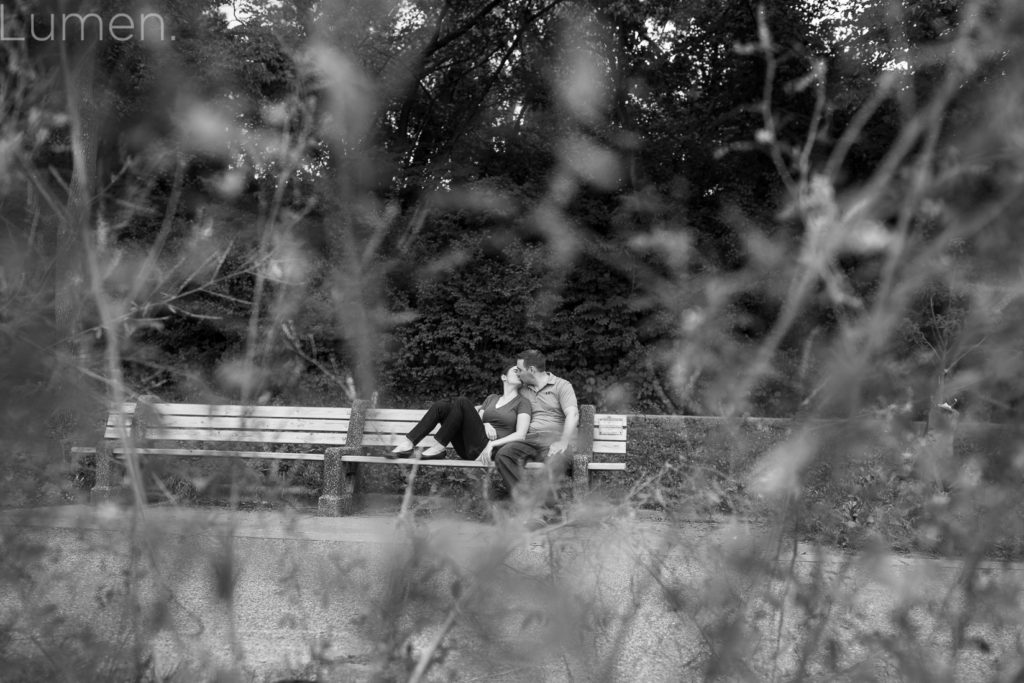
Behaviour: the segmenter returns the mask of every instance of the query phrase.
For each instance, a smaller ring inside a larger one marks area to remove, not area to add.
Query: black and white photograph
[[[802,682],[1011,683],[1024,678],[1024,228],[1024,92],[1024,3],[1020,0],[0,0],[0,680],[15,683],[467,683]]]

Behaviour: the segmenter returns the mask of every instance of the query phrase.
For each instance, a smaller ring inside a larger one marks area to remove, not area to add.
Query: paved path
[[[125,632],[142,633],[140,647],[153,653],[157,673],[204,679],[215,669],[241,668],[257,681],[297,674],[329,680],[366,680],[386,666],[400,680],[436,638],[445,660],[431,669],[432,678],[467,680],[701,680],[711,672],[729,679],[786,680],[800,670],[803,650],[815,653],[803,665],[819,681],[867,675],[883,680],[988,680],[1020,664],[1010,627],[1024,622],[1020,605],[1021,566],[984,563],[969,601],[960,590],[961,563],[889,555],[866,557],[822,554],[806,545],[780,557],[777,544],[764,529],[741,524],[671,524],[601,513],[571,525],[529,534],[518,524],[487,525],[451,519],[424,519],[407,528],[388,515],[333,519],[282,513],[253,513],[150,507],[141,517],[118,507],[67,506],[0,513],[0,528],[7,557],[25,557],[23,575],[6,572],[0,602],[6,614],[14,614],[12,651],[31,652],[38,642],[91,631],[103,634],[102,642],[131,644]],[[951,627],[966,612],[984,618],[964,630],[973,645],[951,659]],[[73,648],[63,658],[69,666],[84,666]],[[778,580],[792,565],[794,581]]]

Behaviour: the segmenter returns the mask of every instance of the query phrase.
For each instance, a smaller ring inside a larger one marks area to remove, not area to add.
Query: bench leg
[[[122,486],[114,484],[113,470],[115,463],[109,445],[105,440],[101,440],[96,446],[95,461],[95,483],[90,493],[90,501],[94,503],[103,502],[119,498],[122,491]]]
[[[318,516],[342,516],[350,514],[356,510],[361,503],[361,473],[358,463],[346,463],[341,461],[342,455],[356,455],[360,448],[329,448],[325,450],[322,494],[318,501]]]
[[[578,502],[584,498],[589,490],[589,465],[591,458],[590,452],[578,452],[573,454],[572,485],[572,491],[574,500]]]
[[[487,468],[482,471],[480,488],[480,492],[483,500],[488,506],[492,501],[493,497],[492,482],[492,468]]]
[[[579,438],[573,456],[572,490],[575,501],[579,502],[585,497],[589,490],[589,464],[592,458],[593,446],[593,435],[596,416],[595,407],[589,404],[580,405],[580,413],[578,434]]]

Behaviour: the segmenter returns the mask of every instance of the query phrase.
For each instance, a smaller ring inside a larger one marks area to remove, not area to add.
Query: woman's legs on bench
[[[462,459],[472,460],[476,458],[488,442],[484,426],[471,400],[465,397],[439,400],[432,404],[423,417],[407,435],[408,442],[398,447],[391,453],[395,456],[411,452],[417,443],[427,436],[434,427],[441,426],[434,438],[442,445],[451,444]]]

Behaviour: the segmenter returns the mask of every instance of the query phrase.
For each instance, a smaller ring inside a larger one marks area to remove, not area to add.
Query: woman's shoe
[[[406,439],[391,451],[386,454],[387,457],[392,458],[406,457],[412,455],[414,450],[415,446],[410,440]]]
[[[447,450],[446,446],[436,445],[423,450],[421,454],[421,459],[443,459],[446,455]]]

